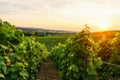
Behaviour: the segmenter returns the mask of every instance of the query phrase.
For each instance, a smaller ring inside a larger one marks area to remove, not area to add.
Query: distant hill
[[[21,27],[17,27],[17,29],[20,29],[24,31],[25,32],[31,32],[35,31],[40,32],[45,32],[58,33],[76,33],[74,31],[70,31],[60,30],[54,30],[48,29],[36,28],[31,28]]]
[[[21,29],[26,35],[36,34],[34,35],[44,35],[42,36],[47,35],[61,34],[70,34],[77,33],[73,31],[69,31],[59,30],[52,30],[48,29],[36,28],[31,28],[21,27],[17,27],[17,29]]]

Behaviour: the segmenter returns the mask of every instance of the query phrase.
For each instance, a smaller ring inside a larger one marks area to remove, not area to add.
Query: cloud
[[[116,2],[111,0],[9,0],[11,1],[7,0],[0,0],[0,14],[27,14],[27,13],[32,14],[55,14],[59,15],[59,13],[62,14],[60,13],[64,13],[64,11],[66,11],[70,12],[71,11],[69,10],[74,11],[79,14],[82,13],[82,14],[85,13],[86,15],[87,11],[84,10],[93,10],[91,11],[99,10],[103,9],[104,12],[104,9],[108,10],[110,6],[110,9],[114,9],[114,11],[119,10],[116,8],[120,7],[119,4],[116,5]],[[119,0],[115,0],[117,1],[118,4],[120,1]]]
[[[10,0],[12,1],[6,0],[0,0],[0,14],[10,14],[19,13],[17,14],[22,13],[24,14],[24,12],[28,12],[26,11],[30,12],[34,11],[32,12],[36,11],[39,11],[39,8],[43,9],[41,8],[43,8],[42,3],[38,5],[38,4],[31,1],[25,0]]]

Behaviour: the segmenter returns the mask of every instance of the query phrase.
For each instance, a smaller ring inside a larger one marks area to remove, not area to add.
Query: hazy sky
[[[100,25],[109,26],[107,29],[120,29],[120,0],[0,0],[0,17],[2,20],[6,20],[11,23],[17,26],[33,27],[37,27],[51,29],[56,29],[80,31],[87,22],[88,26],[89,24],[91,29],[93,31],[105,30],[99,26],[102,26]]]

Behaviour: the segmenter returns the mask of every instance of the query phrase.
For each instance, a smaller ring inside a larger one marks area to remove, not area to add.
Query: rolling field
[[[40,42],[40,43],[44,43],[48,50],[49,51],[51,51],[52,47],[57,45],[59,43],[64,43],[69,36],[72,36],[69,34],[67,35],[62,35],[48,36],[43,36],[45,37],[39,36],[35,36],[36,40]]]

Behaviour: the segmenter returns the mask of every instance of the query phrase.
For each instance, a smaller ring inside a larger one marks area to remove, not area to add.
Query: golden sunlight
[[[103,18],[99,20],[97,25],[101,28],[105,28],[104,29],[109,27],[109,21],[107,19]]]

